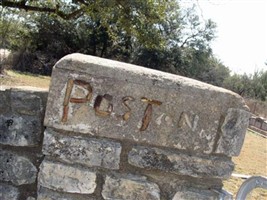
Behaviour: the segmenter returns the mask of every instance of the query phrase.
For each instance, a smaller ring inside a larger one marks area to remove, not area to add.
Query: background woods
[[[216,23],[199,16],[195,5],[189,8],[183,8],[177,0],[151,0],[147,1],[133,0],[112,0],[108,1],[102,0],[48,0],[44,1],[24,0],[1,0],[0,5],[0,48],[12,50],[13,61],[10,65],[16,70],[46,75],[50,75],[55,62],[65,55],[75,52],[87,54],[140,65],[151,68],[185,76],[230,89],[244,96],[266,100],[267,82],[267,72],[257,72],[253,75],[230,75],[230,70],[219,60],[213,54],[210,44],[216,36]],[[1,64],[1,71],[6,65]]]

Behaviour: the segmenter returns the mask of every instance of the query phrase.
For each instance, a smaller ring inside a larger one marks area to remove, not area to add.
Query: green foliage
[[[127,0],[123,1],[119,0],[98,0],[94,1],[82,0],[63,1],[63,0],[39,1],[27,0],[25,5],[15,5],[19,8],[25,10],[28,5],[33,7],[40,12],[31,12],[25,13],[20,10],[15,17],[10,17],[23,28],[20,32],[16,30],[13,31],[15,35],[20,35],[21,41],[9,38],[7,47],[21,52],[15,65],[15,68],[45,74],[50,74],[53,65],[58,59],[67,54],[74,52],[78,52],[136,64],[155,69],[182,75],[210,83],[216,85],[221,86],[225,78],[229,77],[229,70],[213,56],[210,44],[215,36],[215,24],[210,20],[205,21],[198,16],[194,5],[187,9],[183,9],[176,0],[149,0],[145,1],[135,0]],[[9,2],[17,2],[15,1],[9,0]],[[8,15],[12,12],[9,10]]]
[[[260,100],[265,101],[267,100],[267,71],[263,71],[257,72],[259,71],[255,72],[253,73],[255,74],[248,76],[247,74],[241,75],[236,74],[226,79],[225,80],[223,84],[224,87],[233,91],[239,94],[244,97],[256,99]]]
[[[195,6],[189,9],[181,9],[177,3],[174,1],[167,5],[165,20],[160,25],[159,27],[162,32],[162,36],[165,40],[165,44],[163,47],[155,48],[139,48],[134,53],[134,58],[132,62],[144,66],[151,68],[178,74],[193,78],[213,84],[221,86],[223,81],[229,74],[229,70],[214,58],[210,47],[210,43],[215,36],[214,34],[216,26],[212,21],[208,20],[203,23],[196,13]],[[218,76],[218,80],[214,79]]]
[[[0,6],[0,49],[4,50],[1,52],[5,52],[6,50],[3,49],[7,49],[16,49],[17,46],[25,46],[24,42],[23,41],[24,36],[28,34],[26,28],[24,28],[24,24],[18,19],[14,19],[13,16],[13,12],[10,11],[12,10],[1,8]],[[11,58],[6,58],[5,55],[1,55],[0,58],[0,74],[3,74],[5,68],[9,67]],[[4,56],[5,58],[2,57]]]
[[[3,48],[16,48],[17,45],[21,45],[21,41],[20,40],[21,36],[27,35],[27,30],[23,27],[24,25],[24,23],[18,19],[13,18],[14,15],[13,14],[9,9],[0,8],[0,47]]]

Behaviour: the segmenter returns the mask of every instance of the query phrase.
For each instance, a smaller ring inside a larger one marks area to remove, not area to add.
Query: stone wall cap
[[[228,156],[236,155],[240,150],[250,115],[246,112],[247,108],[244,99],[240,96],[228,90],[210,85],[199,81],[134,65],[81,54],[72,54],[66,56],[56,63],[52,73],[51,85],[48,97],[46,113],[44,121],[45,126],[62,130],[121,140],[125,139],[140,143],[146,143],[152,145],[168,147],[206,154],[210,154],[215,151]],[[234,136],[235,140],[231,141]]]
[[[186,86],[198,88],[200,89],[216,91],[230,94],[238,98],[242,98],[237,94],[229,90],[219,87],[208,84],[200,81],[185,77],[169,73],[147,68],[135,65],[103,58],[87,55],[78,53],[74,53],[66,56],[62,58],[55,64],[54,68],[73,70],[73,71],[80,72],[93,75],[95,74],[102,77],[109,77],[116,72],[116,79],[120,79],[124,80],[126,79],[130,82],[136,83],[139,82],[138,77],[145,77],[149,78],[150,82],[153,80],[163,83],[169,87],[172,85],[185,87]]]
[[[34,87],[30,86],[0,86],[0,91],[10,90],[13,91],[25,91],[40,92],[44,92],[46,93],[50,90],[47,88]]]

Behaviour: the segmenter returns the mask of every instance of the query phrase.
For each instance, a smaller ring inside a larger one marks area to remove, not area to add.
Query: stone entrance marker
[[[248,122],[248,113],[242,98],[234,93],[224,89],[186,78],[123,63],[79,54],[73,54],[65,57],[56,64],[53,72],[45,119],[45,126],[108,138],[125,139],[157,146],[168,147],[206,154],[217,153],[234,156],[239,154],[243,141]]]
[[[43,142],[42,151],[46,158],[41,166],[39,174],[39,186],[38,195],[39,199],[45,199],[53,195],[79,200],[88,199],[148,200],[193,199],[229,199],[230,195],[222,190],[222,180],[230,177],[234,167],[231,157],[239,155],[243,142],[250,114],[242,98],[235,93],[194,80],[137,66],[81,54],[71,54],[58,61],[53,70],[44,123],[46,129]],[[53,176],[55,168],[58,174]]]

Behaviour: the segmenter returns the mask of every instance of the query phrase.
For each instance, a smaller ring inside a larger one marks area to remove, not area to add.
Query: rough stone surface
[[[0,115],[0,143],[15,146],[37,146],[41,139],[42,129],[42,122],[40,117],[24,115]]]
[[[224,191],[216,191],[202,190],[194,189],[196,190],[189,189],[185,189],[187,190],[182,190],[176,193],[173,198],[172,200],[209,200],[232,200],[232,195]]]
[[[30,184],[35,182],[37,174],[37,170],[36,168],[30,160],[24,157],[20,156],[17,155],[11,152],[5,151],[0,151],[0,180],[3,181],[10,181],[14,184],[17,185]]]
[[[40,186],[55,190],[71,193],[89,194],[93,193],[96,187],[96,174],[93,172],[91,172],[87,169],[69,166],[63,164],[51,162],[51,161],[44,160],[41,165],[40,167],[40,171],[38,177],[38,182]]]
[[[267,131],[267,121],[264,121],[261,128],[262,130]]]
[[[184,176],[178,175],[171,173],[165,173],[153,170],[142,170],[142,171],[147,178],[158,185],[161,191],[161,200],[172,200],[173,197],[176,192],[181,190],[184,188],[198,188],[201,190],[219,190],[223,187],[222,179],[208,178],[199,178],[188,176]]]
[[[222,196],[222,179],[229,177],[233,169],[233,164],[230,157],[239,154],[243,142],[249,116],[247,109],[241,97],[229,91],[190,79],[127,64],[80,54],[72,54],[59,61],[54,68],[46,112],[45,123],[47,127],[42,148],[41,143],[44,128],[42,124],[47,92],[30,88],[5,88],[0,85],[0,165],[0,199],[22,199],[32,200],[36,198],[40,200],[132,200],[142,200],[211,199],[228,199]],[[38,166],[45,156],[43,163]],[[39,173],[37,184],[37,170]]]
[[[229,109],[226,116],[224,121],[221,127],[221,133],[216,151],[216,153],[226,154],[230,156],[237,156],[239,155],[244,141],[246,130],[249,124],[249,117],[252,115],[248,112],[243,110],[237,109]]]
[[[126,139],[138,142],[143,142],[159,146],[169,147],[208,154],[212,153],[216,148],[222,117],[226,115],[229,108],[245,110],[247,109],[243,100],[240,96],[227,90],[209,85],[201,82],[186,78],[140,67],[124,63],[78,54],[73,54],[65,57],[56,64],[53,72],[45,119],[45,125],[49,127],[109,138]],[[245,130],[246,126],[237,126],[233,128],[238,132],[242,134]],[[220,153],[228,155],[229,150],[220,147]],[[224,144],[224,138],[228,141],[227,137],[222,137],[220,144]],[[243,115],[245,112],[240,111],[238,114]],[[247,115],[238,117],[245,119]]]
[[[127,177],[118,177],[106,176],[105,181],[105,183],[103,187],[102,195],[105,200],[109,200],[113,199],[120,200],[152,200],[160,200],[160,192],[159,188],[156,183],[148,182],[145,177],[131,176],[130,175]]]
[[[95,166],[102,167],[110,169],[119,169],[120,159],[121,147],[120,143],[110,141],[102,139],[101,140],[97,139],[78,137],[65,136],[49,129],[47,129],[44,134],[43,153],[51,156],[56,157],[66,162],[71,163],[76,163],[83,164],[89,166]]]
[[[0,86],[0,94],[1,98],[0,105],[0,113],[6,113],[10,111],[11,110],[10,103],[10,92],[3,88],[2,90]]]
[[[42,187],[40,187],[38,191],[38,196],[37,200],[99,200],[96,198],[91,196],[85,195],[81,195],[66,193],[58,192]]]
[[[24,87],[8,88],[10,87],[1,86],[0,91],[1,100],[0,103],[0,144],[15,146],[37,146],[41,140],[42,130],[42,126],[44,115],[44,106],[46,102],[47,96],[47,90],[41,89],[40,88]]]
[[[0,88],[0,161],[0,182],[20,186],[11,191],[4,189],[7,193],[4,197],[0,197],[1,200],[6,198],[10,200],[14,199],[33,200],[36,193],[37,168],[42,159],[43,155],[41,155],[41,142],[43,133],[43,126],[44,110],[48,93],[48,90],[30,87],[10,87],[1,85]]]
[[[233,162],[229,159],[225,159],[212,156],[204,157],[191,156],[187,154],[168,152],[170,151],[163,150],[156,148],[139,147],[135,147],[129,152],[128,161],[131,165],[143,168],[152,169],[157,169],[162,170],[166,172],[169,172],[180,175],[186,175],[194,177],[205,178],[229,178],[234,168]]]
[[[11,90],[11,105],[13,112],[20,114],[27,115],[37,115],[41,114],[42,110],[43,110],[41,98],[32,92],[26,91]]]
[[[37,199],[33,197],[29,197],[25,200],[35,200]]]
[[[255,124],[256,119],[253,115],[249,120],[249,125],[250,125],[254,126]]]
[[[3,200],[18,200],[19,196],[19,192],[18,189],[12,186],[0,183],[0,199]]]
[[[48,90],[46,89],[31,87],[25,86],[17,87],[1,86],[0,89],[0,94],[1,98],[0,105],[0,113],[2,114],[6,113],[10,113],[26,115],[43,115],[44,113],[44,109],[46,102]]]

